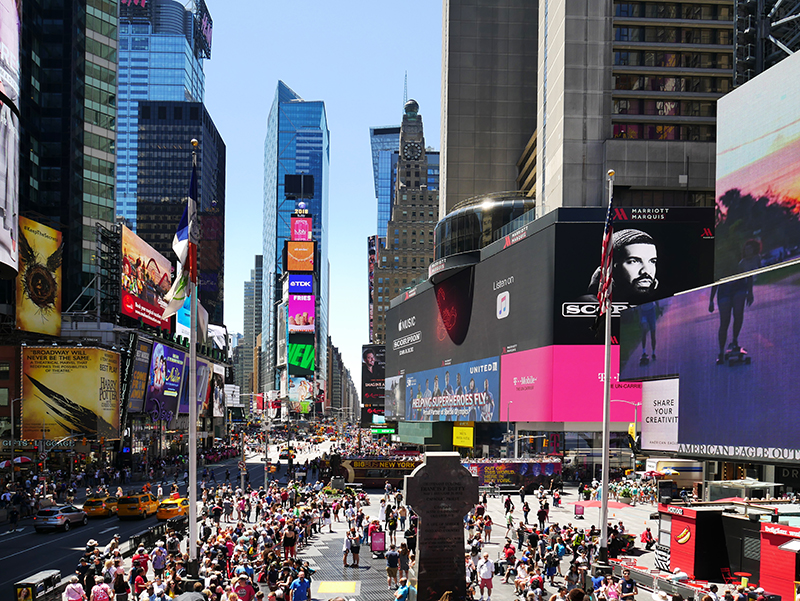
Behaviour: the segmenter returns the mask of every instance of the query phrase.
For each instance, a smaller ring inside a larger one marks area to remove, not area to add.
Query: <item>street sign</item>
[[[40,451],[39,458],[43,460],[47,457],[47,453],[45,452],[41,452]]]
[[[372,428],[371,431],[374,434],[395,434],[396,432],[397,431],[393,428]]]
[[[238,463],[238,468],[241,470],[245,470],[246,468],[246,464],[245,462],[240,460]]]

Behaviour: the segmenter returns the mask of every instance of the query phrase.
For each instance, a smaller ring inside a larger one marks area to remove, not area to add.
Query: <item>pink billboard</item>
[[[312,238],[312,217],[291,217],[291,240],[296,241],[310,241]]]
[[[313,333],[315,330],[315,295],[289,295],[288,308],[288,328],[290,334],[297,333]]]
[[[501,356],[501,415],[513,421],[598,422],[602,422],[604,347],[600,345],[563,345],[545,347]],[[619,382],[619,346],[611,346],[611,399],[625,402],[611,402],[611,422],[632,422],[634,418],[634,406],[629,403],[641,402],[641,382]]]

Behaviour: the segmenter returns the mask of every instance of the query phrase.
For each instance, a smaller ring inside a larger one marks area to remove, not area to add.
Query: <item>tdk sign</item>
[[[313,294],[313,276],[309,275],[297,275],[289,274],[288,291],[291,294]]]

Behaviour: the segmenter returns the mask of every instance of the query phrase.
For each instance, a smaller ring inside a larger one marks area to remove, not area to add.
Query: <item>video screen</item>
[[[288,300],[288,330],[290,334],[301,333],[313,333],[315,330],[315,295],[300,295],[290,294]]]
[[[314,272],[314,266],[315,242],[290,241],[286,241],[285,251],[286,255],[285,269],[289,272]]]
[[[308,241],[312,240],[312,217],[291,217],[291,240],[296,241]]]
[[[385,345],[362,345],[362,358],[361,399],[362,405],[373,407],[384,407],[385,384],[384,382],[385,372]]]
[[[163,329],[169,329],[170,320],[161,318],[167,304],[163,298],[172,285],[171,276],[172,268],[170,262],[143,240],[123,225],[122,232],[122,270],[121,313],[137,320],[141,319],[144,323]]]

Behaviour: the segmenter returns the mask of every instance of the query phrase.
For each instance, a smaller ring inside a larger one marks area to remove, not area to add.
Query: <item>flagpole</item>
[[[189,270],[190,316],[189,335],[189,488],[187,496],[189,500],[189,535],[187,543],[189,558],[192,567],[191,574],[196,575],[198,529],[197,518],[197,400],[196,381],[197,311],[197,267],[196,242],[191,235],[192,229],[198,224],[190,223],[189,246],[188,252],[190,265]],[[192,139],[192,165],[194,170],[197,164],[197,150],[198,143],[197,139]],[[188,203],[195,202],[191,189]],[[195,212],[189,207],[190,218],[195,216]]]
[[[605,331],[604,344],[605,348],[604,367],[603,423],[602,440],[602,457],[600,531],[599,554],[598,559],[600,563],[608,563],[608,550],[607,546],[608,528],[608,493],[610,462],[610,395],[611,341],[611,321],[612,317],[611,302],[611,292],[605,298],[605,307],[600,307],[600,311],[605,309]],[[613,200],[614,170],[609,170],[607,175],[609,198],[609,205]]]

